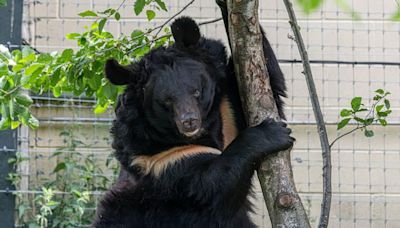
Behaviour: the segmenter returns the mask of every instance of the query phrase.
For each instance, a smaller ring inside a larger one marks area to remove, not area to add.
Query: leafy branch
[[[136,29],[129,35],[120,34],[118,38],[105,30],[107,22],[112,19],[119,21],[121,17],[119,11],[127,0],[122,0],[117,9],[111,8],[97,12],[87,10],[79,13],[79,17],[96,19],[90,26],[86,26],[84,33],[71,33],[66,35],[67,39],[76,41],[78,48],[75,52],[73,49],[66,49],[59,53],[39,53],[27,45],[20,50],[12,51],[0,44],[0,130],[17,128],[22,124],[34,128],[39,127],[39,123],[29,110],[33,102],[27,91],[37,94],[51,92],[53,96],[58,97],[62,95],[90,97],[96,99],[95,113],[100,114],[106,111],[110,105],[114,105],[118,94],[122,92],[124,88],[112,85],[104,78],[103,67],[106,59],[113,58],[124,64],[128,64],[138,59],[154,48],[170,44],[172,40],[170,30],[166,27],[169,22],[187,9],[195,0],[190,1],[177,12],[158,26],[149,29],[141,30]],[[156,16],[155,12],[145,7],[149,6],[153,9],[168,11],[165,3],[161,0],[136,0],[133,11],[138,15],[146,10],[146,14],[149,21]],[[217,19],[201,23],[206,24],[217,22],[221,19]]]
[[[125,4],[123,0],[117,9],[110,8],[100,12],[96,12],[88,10],[80,13],[80,17],[90,17],[96,19],[91,26],[85,27],[84,33],[71,33],[66,36],[67,39],[76,41],[78,48],[75,52],[73,49],[66,49],[59,53],[37,53],[31,48],[26,46],[19,50],[10,51],[7,47],[0,45],[0,130],[19,127],[21,123],[32,128],[38,127],[39,123],[29,110],[33,102],[27,91],[37,94],[51,92],[53,96],[58,97],[62,95],[83,96],[96,98],[95,114],[99,114],[107,110],[108,106],[114,104],[118,94],[122,92],[123,88],[114,86],[104,80],[103,69],[106,59],[113,58],[122,63],[127,64],[141,57],[153,48],[171,43],[171,37],[168,29],[164,29],[165,34],[157,36],[168,22],[162,25],[156,35],[152,35],[154,29],[146,30],[135,30],[129,35],[122,35],[115,37],[104,29],[108,20],[113,19],[120,20],[121,16],[118,10]],[[164,1],[158,0],[143,2],[137,0],[135,13],[140,13],[147,5],[156,4],[152,6],[167,11]],[[149,21],[155,17],[147,13]]]
[[[337,141],[345,136],[350,134],[358,130],[363,130],[366,137],[370,137],[374,136],[374,132],[368,127],[375,123],[376,123],[382,126],[387,126],[387,121],[386,119],[391,112],[392,112],[390,102],[386,97],[391,94],[383,89],[379,89],[375,91],[375,95],[370,110],[362,103],[362,97],[357,97],[353,98],[351,102],[351,109],[342,109],[340,113],[341,119],[337,126],[338,131],[346,126],[352,121],[356,123],[356,127],[349,131],[340,135],[335,139],[334,139],[330,145],[331,148]],[[365,114],[363,118],[359,116]]]

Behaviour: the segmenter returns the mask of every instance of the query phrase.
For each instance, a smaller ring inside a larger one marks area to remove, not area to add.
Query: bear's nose
[[[197,130],[199,127],[199,119],[198,115],[192,112],[191,113],[187,113],[182,115],[181,120],[182,125],[185,131],[189,132]]]

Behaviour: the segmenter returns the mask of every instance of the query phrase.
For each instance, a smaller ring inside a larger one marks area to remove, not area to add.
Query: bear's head
[[[110,82],[116,85],[127,85],[125,92],[120,96],[116,110],[117,119],[127,122],[131,120],[132,124],[143,126],[142,132],[148,138],[165,143],[189,143],[193,140],[199,139],[208,134],[218,118],[219,104],[221,100],[221,81],[225,74],[221,59],[202,46],[202,39],[197,24],[191,19],[187,17],[181,17],[174,22],[171,27],[172,33],[176,43],[169,47],[161,47],[151,51],[138,61],[127,66],[123,66],[114,60],[108,60],[105,67],[106,76]]]

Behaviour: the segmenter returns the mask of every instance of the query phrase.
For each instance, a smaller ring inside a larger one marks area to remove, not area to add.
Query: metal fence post
[[[7,193],[7,191],[14,189],[10,182],[6,180],[8,173],[13,171],[13,167],[7,162],[10,157],[14,157],[17,149],[17,130],[7,130],[5,131],[0,131],[0,204],[0,227],[14,227],[14,218],[15,198],[12,193]],[[7,6],[0,8],[0,44],[21,44],[22,13],[23,5],[23,0],[7,0]]]

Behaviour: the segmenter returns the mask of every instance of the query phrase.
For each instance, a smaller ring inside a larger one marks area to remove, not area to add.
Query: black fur
[[[177,45],[181,45],[181,47],[189,47],[193,46],[197,44],[200,38],[200,33],[199,29],[197,25],[191,18],[187,17],[182,17],[178,20],[180,21],[175,21],[171,26],[171,30],[174,35],[174,38]]]
[[[251,210],[251,206],[247,198],[251,190],[251,177],[263,158],[268,154],[289,148],[294,143],[286,124],[268,119],[255,127],[245,129],[236,80],[231,66],[227,60],[225,48],[221,42],[197,36],[198,26],[189,18],[185,17],[174,22],[172,31],[176,42],[173,46],[159,48],[144,56],[140,61],[124,68],[111,60],[106,66],[106,73],[111,83],[128,85],[125,91],[120,97],[116,109],[116,117],[112,129],[114,138],[113,147],[116,151],[116,156],[122,166],[120,177],[115,185],[100,202],[93,227],[255,227],[248,214]],[[173,148],[189,145],[199,145],[222,150],[222,155],[206,152],[184,157],[171,164],[158,176],[153,173],[145,173],[140,166],[130,164],[140,157],[156,156]],[[235,115],[235,125],[241,131],[231,144],[224,149],[224,136],[221,112],[221,102],[224,97],[228,98]],[[197,133],[188,136],[179,127],[179,118],[189,113],[198,115],[201,128]],[[281,84],[274,88],[274,94],[284,95],[284,82],[282,78],[274,81]],[[277,64],[271,72],[281,73]],[[282,104],[278,103],[280,110]]]

